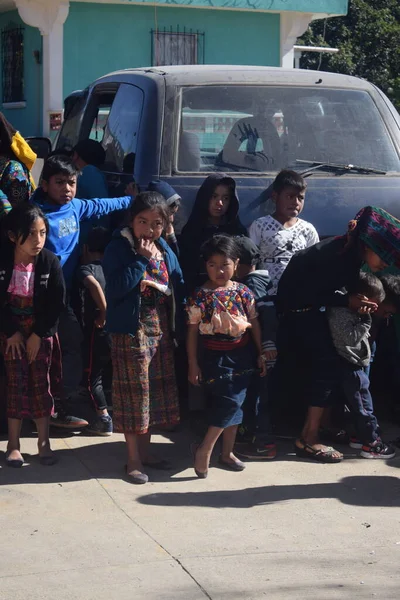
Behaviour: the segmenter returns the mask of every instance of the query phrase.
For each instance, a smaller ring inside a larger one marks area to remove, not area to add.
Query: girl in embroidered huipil
[[[44,248],[48,227],[45,217],[37,206],[22,204],[15,208],[5,217],[4,230],[7,236],[0,258],[0,345],[5,364],[7,388],[8,443],[6,462],[10,467],[22,467],[24,461],[20,451],[20,432],[22,419],[29,418],[35,421],[38,433],[38,450],[41,463],[47,465],[56,463],[50,448],[49,433],[49,423],[53,408],[53,400],[50,381],[54,377],[53,344],[59,316],[64,307],[64,281],[59,261],[55,255]]]
[[[231,281],[238,262],[238,249],[233,238],[225,235],[216,235],[203,245],[201,253],[205,262],[209,279],[202,287],[197,288],[193,296],[187,303],[188,337],[187,344],[189,363],[189,380],[193,385],[204,385],[209,407],[209,427],[204,439],[195,452],[195,471],[198,477],[203,478],[207,476],[210,459],[214,446],[221,434],[223,434],[222,452],[219,461],[222,466],[231,470],[240,471],[244,469],[244,464],[232,453],[238,425],[242,422],[243,413],[241,407],[245,399],[247,388],[257,367],[263,377],[266,372],[265,362],[261,347],[261,333],[252,292],[243,284]],[[201,355],[201,365],[198,364],[198,345],[199,335],[204,349]],[[254,344],[251,343],[249,330],[253,339]]]
[[[165,199],[158,192],[144,192],[136,197],[130,209],[130,226],[115,233],[113,239],[106,250],[103,262],[106,285],[107,310],[106,329],[111,333],[113,373],[113,417],[114,431],[124,433],[127,446],[127,460],[126,471],[130,481],[138,485],[148,482],[145,466],[162,469],[169,468],[166,460],[157,460],[150,455],[150,431],[152,426],[170,426],[179,422],[178,392],[175,379],[173,339],[176,321],[183,303],[183,284],[182,275],[176,256],[160,235],[168,224],[169,214]]]

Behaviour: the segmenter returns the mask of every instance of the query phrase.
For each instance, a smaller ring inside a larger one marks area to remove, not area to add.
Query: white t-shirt
[[[296,222],[291,228],[286,228],[270,215],[260,218],[254,221],[249,228],[249,238],[258,246],[260,253],[260,260],[258,264],[258,268],[268,270],[272,283],[272,287],[268,293],[272,296],[276,295],[279,281],[292,256],[299,251],[309,247],[319,242],[319,236],[314,226],[308,222],[298,218]]]

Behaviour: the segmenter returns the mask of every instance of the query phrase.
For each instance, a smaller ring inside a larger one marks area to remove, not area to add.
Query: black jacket
[[[198,191],[192,211],[186,224],[182,230],[179,240],[179,256],[187,292],[190,295],[196,287],[204,283],[207,279],[204,265],[200,259],[200,249],[203,243],[215,234],[224,233],[230,235],[248,235],[246,228],[242,224],[238,216],[239,210],[239,200],[236,190],[236,184],[235,180],[223,173],[215,173],[206,178]],[[209,224],[209,202],[216,187],[225,184],[233,189],[233,195],[226,214],[218,226]]]
[[[51,252],[44,248],[37,257],[35,265],[34,292],[34,300],[33,300],[35,323],[33,330],[39,337],[44,338],[51,337],[56,331],[60,314],[65,306],[65,285],[62,270],[58,258]],[[14,262],[14,253],[12,248],[3,247],[0,258],[0,331],[10,337],[18,330],[8,303],[7,292],[13,272]]]
[[[279,314],[292,310],[298,310],[310,307],[318,309],[323,306],[348,306],[348,296],[337,292],[343,288],[347,288],[356,278],[362,265],[358,250],[356,245],[346,249],[347,239],[344,235],[343,237],[327,239],[295,254],[290,261],[279,282],[276,306]]]

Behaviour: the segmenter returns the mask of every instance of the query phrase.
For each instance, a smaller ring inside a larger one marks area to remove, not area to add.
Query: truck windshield
[[[180,133],[176,165],[178,171],[191,172],[223,171],[249,173],[277,172],[285,167],[303,171],[307,166],[302,161],[324,163],[353,164],[386,172],[400,172],[400,160],[385,123],[372,97],[368,92],[346,89],[230,85],[185,87],[181,89],[181,106]]]

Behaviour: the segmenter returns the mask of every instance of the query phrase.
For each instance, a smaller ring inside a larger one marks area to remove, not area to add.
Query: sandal
[[[310,445],[304,442],[304,440],[298,440],[304,445],[302,449],[296,444],[295,446],[296,456],[300,458],[304,458],[313,460],[318,462],[325,463],[338,463],[342,461],[344,457],[336,457],[332,455],[337,451],[333,447],[329,446],[324,449],[315,449]]]

